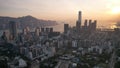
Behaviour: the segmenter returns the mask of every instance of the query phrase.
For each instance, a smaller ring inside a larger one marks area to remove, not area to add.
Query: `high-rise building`
[[[80,10],[78,16],[78,20],[81,24],[82,16],[82,12]]]
[[[79,31],[80,31],[81,26],[79,25],[81,25],[79,21],[77,21],[76,24],[76,30]]]
[[[89,30],[92,31],[96,30],[97,25],[95,24],[97,24],[97,20],[93,20],[95,21],[93,23],[92,20],[89,20]]]
[[[87,18],[84,23],[84,26],[87,27]]]
[[[88,19],[85,19],[84,26],[83,25],[81,29],[83,30],[81,31],[86,31],[88,29],[87,20]]]
[[[30,28],[29,27],[25,27],[23,30],[23,34],[26,35],[30,33]]]
[[[94,20],[94,24],[93,27],[94,25],[93,29],[96,30],[97,26],[97,20]]]
[[[64,33],[67,33],[69,29],[69,24],[64,24]]]
[[[78,19],[76,23],[76,28],[77,32],[79,32],[81,27],[82,14],[81,10],[80,12],[79,10]]]
[[[27,30],[24,28],[23,30],[23,34],[26,35],[27,34]]]
[[[40,34],[40,30],[38,26],[35,30],[35,33],[38,37]]]
[[[92,20],[90,18],[89,23],[89,27],[88,25],[89,30],[91,30],[92,24]]]
[[[50,32],[48,27],[47,29],[46,27],[46,31],[44,32],[49,33]]]
[[[10,34],[12,38],[12,39],[16,39],[15,38],[17,35],[17,23],[13,21],[10,21],[9,24],[9,28]]]
[[[30,28],[28,26],[25,28],[27,33],[30,33]]]
[[[53,32],[53,28],[50,28],[50,32],[52,33]]]
[[[3,32],[3,36],[2,34],[1,39],[5,42],[7,42],[8,38],[7,40],[6,32]]]
[[[41,32],[45,32],[45,29],[43,28],[41,28]]]
[[[89,20],[89,26],[91,26],[92,20]]]
[[[94,20],[93,24],[92,22],[91,25],[91,30],[94,31],[96,30],[96,26],[97,20]]]

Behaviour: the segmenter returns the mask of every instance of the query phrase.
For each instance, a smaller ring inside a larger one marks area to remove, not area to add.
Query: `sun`
[[[120,7],[113,7],[112,9],[112,13],[115,14],[120,14]]]

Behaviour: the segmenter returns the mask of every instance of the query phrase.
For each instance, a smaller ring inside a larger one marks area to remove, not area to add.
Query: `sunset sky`
[[[94,19],[92,20],[96,19],[98,20],[98,24],[99,26],[104,25],[102,26],[106,25],[108,26],[112,25],[120,20],[120,0],[0,0],[0,16],[4,16],[19,17],[29,15],[31,15],[37,18],[42,19],[46,19],[59,21],[63,21],[72,24],[70,25],[74,25],[75,24],[77,19],[78,11],[82,11],[83,20],[86,19]]]

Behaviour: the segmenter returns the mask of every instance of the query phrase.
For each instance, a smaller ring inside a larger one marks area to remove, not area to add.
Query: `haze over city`
[[[79,10],[83,12],[82,14],[83,16],[83,22],[85,18],[90,19],[94,19],[98,20],[98,26],[105,26],[109,27],[117,23],[118,21],[119,23],[120,9],[120,0],[93,0],[95,1],[91,0],[0,0],[0,16],[6,16],[15,17],[19,17],[27,15],[31,15],[40,19],[53,20],[59,21],[61,22],[65,22],[72,25],[75,25],[77,18],[78,13],[77,15],[77,13]]]
[[[0,0],[0,68],[120,68],[120,18],[119,20],[120,14],[120,0]]]

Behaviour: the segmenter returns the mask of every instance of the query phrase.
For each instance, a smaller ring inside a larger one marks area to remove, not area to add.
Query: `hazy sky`
[[[7,16],[18,17],[22,16],[31,15],[38,18],[43,19],[47,19],[59,21],[63,21],[69,23],[75,24],[75,23],[77,19],[77,15],[79,10],[82,11],[83,20],[86,19],[94,19],[92,20],[96,19],[98,20],[98,24],[100,25],[102,24],[103,25],[107,25],[105,24],[109,25],[114,24],[110,22],[117,22],[119,18],[120,10],[120,0],[0,0],[0,16]]]

